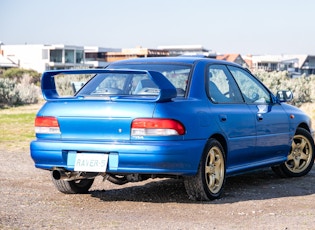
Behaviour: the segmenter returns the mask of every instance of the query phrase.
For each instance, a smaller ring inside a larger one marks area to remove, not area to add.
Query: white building
[[[24,45],[1,45],[1,48],[3,55],[13,61],[18,67],[28,69],[32,69],[40,73],[44,72],[46,70],[65,69],[82,68],[86,68],[89,66],[85,64],[84,53],[84,47],[80,46],[61,45],[38,45],[26,44]]]
[[[169,51],[169,56],[178,56],[182,55],[191,56],[191,55],[196,56],[200,56],[212,58],[216,58],[216,52],[206,49],[201,45],[176,45],[174,46],[158,46],[158,49],[166,50]]]
[[[284,71],[284,70],[288,71],[291,76],[297,76],[303,74],[308,75],[315,74],[315,55],[254,55],[256,56],[244,57],[245,60],[250,60],[252,64],[251,68],[254,70],[275,71]]]

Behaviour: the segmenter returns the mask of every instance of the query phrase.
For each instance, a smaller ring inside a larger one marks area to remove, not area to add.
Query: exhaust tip
[[[56,180],[60,180],[62,176],[63,173],[59,170],[53,170],[52,173],[52,177]]]

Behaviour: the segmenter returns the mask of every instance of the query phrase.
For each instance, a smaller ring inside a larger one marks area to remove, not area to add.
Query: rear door
[[[207,69],[206,74],[209,103],[211,110],[211,114],[215,114],[215,119],[228,141],[227,173],[230,173],[241,170],[249,166],[251,162],[256,161],[255,149],[256,141],[256,119],[249,107],[244,101],[235,81],[225,65],[210,65]]]

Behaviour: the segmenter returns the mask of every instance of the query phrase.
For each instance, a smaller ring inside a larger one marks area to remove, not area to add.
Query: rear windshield
[[[138,74],[130,73],[126,74],[118,73],[105,73],[101,74],[98,74],[93,78],[79,91],[77,95],[88,96],[125,95],[148,95],[154,96],[159,94],[159,89],[157,85],[151,80],[147,74]],[[129,65],[116,66],[111,66],[110,69],[134,69],[141,70],[156,71],[161,73],[173,84],[177,91],[177,97],[184,97],[185,93],[189,75],[191,70],[191,66],[187,65],[161,64],[150,65],[146,64],[141,65],[137,64]]]

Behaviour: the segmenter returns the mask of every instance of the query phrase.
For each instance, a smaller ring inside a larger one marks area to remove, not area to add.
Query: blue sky
[[[52,44],[85,45],[118,48],[132,48],[138,46],[149,48],[168,45],[201,45],[208,49],[221,53],[262,54],[315,54],[315,0],[265,0],[261,1],[247,0],[97,0],[0,0],[0,41],[6,44]]]

